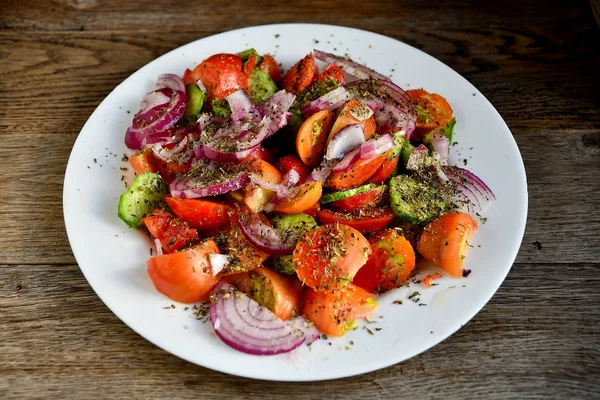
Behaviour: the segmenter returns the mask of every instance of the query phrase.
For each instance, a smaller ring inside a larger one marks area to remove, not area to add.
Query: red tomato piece
[[[150,215],[142,219],[145,225],[153,237],[159,240],[164,253],[171,253],[186,247],[199,239],[198,232],[189,226],[188,223],[174,216],[167,212],[157,209]]]
[[[356,329],[358,325],[355,320],[357,319],[370,317],[376,308],[377,304],[370,294],[365,290],[350,283],[345,289],[333,292],[318,292],[310,288],[305,289],[303,301],[303,313],[309,321],[313,322],[318,330],[324,334],[332,336],[341,336],[350,330]]]
[[[318,76],[318,69],[313,54],[311,53],[296,63],[284,76],[281,82],[281,86],[286,90],[297,95],[312,84]]]
[[[167,196],[165,200],[175,215],[185,221],[194,228],[204,231],[211,231],[226,225],[229,221],[229,206],[214,200],[204,199],[184,199]]]
[[[210,101],[214,96],[218,99],[222,99],[239,89],[248,90],[248,78],[243,69],[243,64],[241,58],[235,54],[227,54],[223,53],[213,55],[201,63],[194,69],[190,75],[194,82],[199,78],[207,89],[207,99]]]
[[[290,154],[280,159],[277,163],[277,169],[284,175],[293,169],[300,175],[300,179],[298,184],[306,183],[305,182],[310,173],[310,169],[302,162],[298,156],[294,154]]]
[[[385,186],[379,186],[372,189],[347,198],[335,201],[330,204],[331,206],[344,212],[349,213],[360,209],[364,209],[371,206],[378,206],[382,199],[385,191]]]
[[[208,255],[212,253],[220,253],[215,241],[208,240],[186,251],[153,257],[148,262],[148,273],[157,290],[173,300],[184,303],[193,303],[207,300],[211,291],[218,281],[212,272]]]
[[[406,280],[415,267],[415,253],[410,243],[393,229],[389,229],[374,235],[369,239],[372,249],[372,253],[364,267],[359,270],[353,281],[354,284],[372,293],[381,293],[401,286]]]
[[[376,184],[381,184],[387,180],[397,168],[399,160],[399,156],[393,156],[390,152],[390,154],[375,173],[369,178],[368,182]]]
[[[384,229],[393,219],[395,215],[390,207],[374,207],[365,209],[346,214],[330,210],[324,209],[317,211],[318,219],[321,224],[330,224],[336,222],[342,223],[352,227],[362,233],[375,232]]]
[[[275,59],[269,54],[263,55],[263,58],[257,68],[258,68],[267,72],[273,81],[277,84],[281,79],[281,73],[280,68]]]
[[[305,234],[297,244],[293,254],[293,262],[297,269],[297,275],[304,284],[320,292],[328,292],[345,287],[352,280],[356,273],[366,262],[371,252],[369,243],[365,237],[355,229],[346,225],[336,223],[318,227]]]
[[[331,64],[322,71],[315,81],[319,82],[331,78],[336,80],[342,86],[345,82],[343,70],[335,64]]]

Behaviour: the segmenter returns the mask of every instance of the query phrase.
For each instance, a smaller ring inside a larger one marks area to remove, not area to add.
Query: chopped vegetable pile
[[[495,196],[485,183],[472,172],[447,163],[456,123],[451,106],[443,96],[420,89],[404,91],[387,77],[350,60],[317,50],[297,62],[283,76],[274,58],[249,49],[237,54],[215,54],[179,77],[171,74],[159,76],[154,90],[145,96],[124,138],[127,147],[138,152],[128,158],[137,176],[119,200],[118,215],[129,227],[148,230],[158,249],[148,262],[148,273],[157,290],[175,301],[186,303],[210,302],[210,318],[216,334],[229,346],[249,354],[266,355],[288,352],[323,335],[340,336],[357,327],[357,320],[373,315],[377,295],[401,286],[414,272],[419,257],[437,264],[449,276],[459,278],[469,274],[463,267],[469,243],[479,227],[474,217],[482,215]],[[425,277],[425,287],[442,275],[438,273]],[[316,60],[327,64],[321,73]]]

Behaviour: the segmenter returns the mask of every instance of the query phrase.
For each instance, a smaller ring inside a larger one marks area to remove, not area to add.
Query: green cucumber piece
[[[292,238],[300,238],[305,234],[316,227],[317,227],[317,223],[315,219],[309,215],[300,213],[300,214],[278,216],[273,219],[273,223],[276,230],[282,234],[282,238],[286,241]],[[274,256],[274,268],[279,272],[285,274],[296,274],[296,269],[293,262],[293,255],[288,255],[286,256]]]
[[[187,106],[185,111],[181,119],[180,125],[187,125],[194,122],[199,114],[204,104],[205,99],[206,95],[205,92],[198,88],[197,84],[186,84]]]
[[[168,192],[168,188],[166,184],[158,173],[147,172],[141,174],[136,177],[133,183],[120,197],[118,208],[118,215],[129,227],[138,228],[142,226],[142,219],[156,209],[165,207],[164,197]]]
[[[391,206],[394,212],[400,219],[408,221],[414,224],[426,222],[431,220],[438,216],[445,208],[445,202],[437,189],[416,180],[406,175],[400,175],[395,177],[391,178],[389,186],[389,196]]]
[[[377,184],[370,184],[364,185],[357,188],[340,191],[327,194],[323,195],[321,199],[321,203],[325,204],[351,197],[358,194],[371,190],[377,187]]]
[[[410,142],[409,140],[406,140],[401,150],[400,155],[401,160],[403,167],[406,167],[409,158],[415,148]]]
[[[243,63],[246,63],[252,55],[256,54],[258,58],[257,59],[257,66],[262,60],[262,58],[257,52],[254,48],[250,48],[243,51],[237,53],[237,55],[241,58]]]
[[[215,116],[220,117],[229,117],[231,114],[231,109],[228,102],[225,99],[221,100],[214,98],[211,103],[212,105],[212,110]]]
[[[439,134],[444,136],[449,139],[449,143],[451,146],[453,139],[454,134],[454,130],[456,123],[456,118],[452,118],[446,125],[440,126],[436,128],[427,134],[423,137],[423,141],[426,145],[430,146],[433,138],[432,134]]]
[[[268,72],[255,68],[252,73],[249,79],[249,93],[251,98],[254,103],[258,104],[263,102],[269,98],[279,90],[276,85],[270,77]]]

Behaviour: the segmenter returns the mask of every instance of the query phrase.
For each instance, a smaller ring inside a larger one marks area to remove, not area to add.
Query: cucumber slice
[[[251,98],[253,102],[258,104],[263,102],[272,96],[278,89],[268,73],[265,71],[258,69],[254,69],[249,79],[249,93]]]
[[[409,158],[415,148],[410,142],[409,140],[406,140],[401,150],[400,154],[401,160],[403,167],[406,167]]]
[[[203,106],[204,102],[206,96],[204,91],[200,90],[196,84],[186,84],[187,106],[185,111],[180,121],[180,125],[187,125],[195,121],[201,110]]]
[[[133,183],[120,197],[118,208],[118,216],[130,227],[139,228],[142,224],[142,219],[157,208],[165,207],[164,197],[168,192],[168,188],[166,184],[158,173],[147,172],[141,174],[136,177]]]
[[[216,98],[214,98],[211,103],[212,105],[212,110],[215,116],[220,117],[229,117],[231,114],[231,109],[228,102],[224,99],[220,100]]]
[[[451,146],[453,139],[454,134],[454,130],[456,123],[456,118],[452,118],[446,125],[440,126],[436,128],[430,132],[422,139],[425,144],[430,144],[432,140],[432,134],[439,134],[445,136],[449,139],[449,143]]]
[[[281,233],[284,240],[285,241],[295,238],[299,239],[305,234],[316,227],[317,227],[317,223],[315,219],[309,215],[300,213],[301,214],[277,216],[273,220],[275,229]],[[278,272],[286,274],[296,274],[296,269],[293,262],[293,255],[288,255],[286,256],[278,256],[274,257],[274,267]]]
[[[389,194],[391,206],[394,212],[400,219],[408,221],[412,223],[422,223],[433,219],[439,215],[445,208],[445,203],[438,190],[433,187],[417,181],[406,175],[400,175],[390,179]]]
[[[364,185],[357,188],[340,191],[327,194],[322,196],[321,201],[322,204],[325,204],[344,199],[373,189],[377,187],[377,184],[370,184]]]

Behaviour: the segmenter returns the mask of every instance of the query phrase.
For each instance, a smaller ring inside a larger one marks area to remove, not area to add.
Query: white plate
[[[231,374],[260,379],[291,381],[323,380],[357,375],[389,366],[419,354],[445,339],[469,321],[488,301],[503,281],[516,257],[523,236],[527,210],[527,193],[525,171],[518,148],[506,124],[486,98],[467,81],[441,62],[406,44],[374,33],[336,26],[298,24],[253,27],[224,33],[196,41],[169,52],[137,71],[117,87],[98,107],[84,126],[72,150],[65,176],[63,202],[66,227],[73,252],[87,280],[104,303],[125,323],[143,337],[170,353],[202,366]],[[384,74],[390,74],[395,82],[405,89],[422,87],[445,96],[453,107],[458,122],[455,135],[458,145],[452,147],[451,159],[460,165],[467,159],[467,167],[487,182],[497,196],[497,203],[487,212],[488,222],[481,225],[465,265],[473,273],[466,279],[443,278],[435,288],[427,289],[417,283],[381,296],[374,322],[368,326],[373,335],[362,327],[336,340],[320,340],[286,355],[260,357],[247,355],[230,348],[213,335],[210,321],[204,324],[194,318],[191,310],[184,311],[184,305],[176,304],[156,291],[146,273],[146,263],[150,255],[151,242],[143,233],[127,228],[117,217],[118,196],[124,191],[123,174],[127,183],[132,181],[132,172],[119,169],[129,165],[121,160],[124,154],[130,154],[124,144],[124,134],[144,94],[151,89],[157,76],[163,73],[180,74],[214,53],[240,51],[252,46],[260,53],[272,53],[285,69],[315,48],[349,56]],[[420,306],[407,298],[415,291],[420,292]],[[403,305],[393,304],[397,299],[403,300]],[[163,309],[173,303],[176,309]]]

